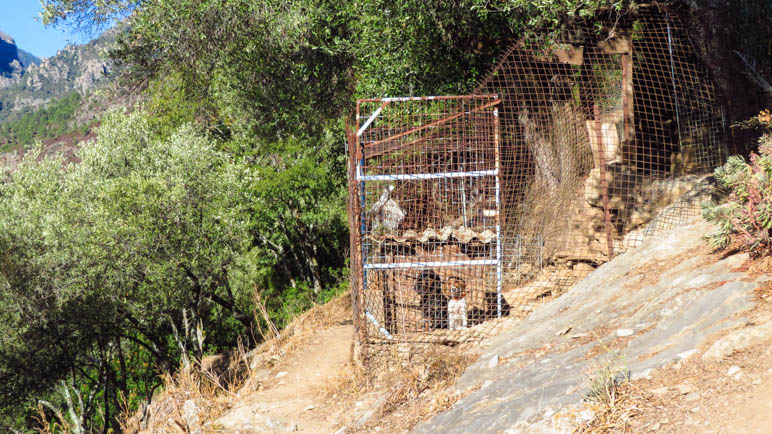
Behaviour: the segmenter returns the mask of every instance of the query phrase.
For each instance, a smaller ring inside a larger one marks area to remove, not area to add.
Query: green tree
[[[0,407],[4,413],[24,405],[29,398],[47,396],[64,384],[96,393],[87,423],[117,428],[116,419],[121,394],[148,398],[158,383],[157,370],[173,371],[182,355],[222,350],[235,344],[238,335],[248,336],[252,325],[245,284],[234,281],[228,276],[250,249],[250,175],[191,127],[184,127],[165,140],[156,140],[143,114],[112,114],[103,121],[96,143],[83,147],[80,164],[64,166],[59,160],[37,161],[33,152],[5,184],[0,184],[0,393]],[[194,332],[196,328],[206,332],[205,337]]]

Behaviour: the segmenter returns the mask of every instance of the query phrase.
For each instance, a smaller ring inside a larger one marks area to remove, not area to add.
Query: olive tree
[[[251,174],[212,147],[210,140],[188,125],[163,141],[155,138],[144,115],[115,113],[105,118],[95,141],[81,149],[81,164],[64,165],[58,160],[41,160],[33,152],[0,187],[0,407],[4,412],[24,404],[28,398],[46,396],[66,380],[88,391],[98,390],[91,408],[82,409],[93,417],[89,423],[114,424],[121,394],[148,397],[158,382],[158,372],[176,369],[181,356],[233,346],[239,334],[247,336],[253,320],[250,314],[248,286],[228,278],[250,246]]]

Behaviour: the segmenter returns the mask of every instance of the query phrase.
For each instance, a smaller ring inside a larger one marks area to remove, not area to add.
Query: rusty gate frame
[[[455,96],[402,97],[370,98],[357,100],[355,121],[346,125],[348,163],[348,214],[350,233],[351,280],[353,313],[356,339],[361,348],[368,343],[367,321],[371,323],[388,341],[399,341],[366,309],[367,271],[371,269],[468,266],[483,265],[496,265],[496,317],[502,317],[503,246],[502,241],[503,214],[501,196],[501,160],[500,121],[498,107],[502,100],[495,94],[473,94]],[[495,259],[481,259],[465,261],[411,262],[388,264],[367,264],[363,236],[365,230],[365,182],[370,181],[397,180],[421,180],[464,177],[478,177],[491,176],[495,177],[496,225],[496,236]],[[419,143],[427,138],[421,137],[406,143],[388,146],[392,141],[424,130],[433,128],[456,119],[492,108],[495,169],[486,171],[387,175],[363,175],[362,170],[366,158],[378,156]],[[453,114],[370,143],[362,143],[363,134],[390,104],[398,102],[441,101],[444,100],[459,100],[463,109]],[[382,103],[375,111],[365,117],[360,112],[362,103]],[[468,105],[472,100],[491,100],[473,107]]]

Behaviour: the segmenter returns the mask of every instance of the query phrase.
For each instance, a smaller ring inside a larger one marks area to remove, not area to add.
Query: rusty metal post
[[[356,139],[351,127],[347,122],[346,125],[346,141],[348,156],[348,187],[347,208],[350,232],[349,241],[350,262],[349,277],[349,283],[351,292],[352,312],[352,323],[354,327],[354,338],[361,347],[362,343],[360,333],[360,325],[359,323],[361,298],[359,288],[359,270],[361,269],[357,246],[359,235],[357,230],[358,226],[358,215],[356,203],[357,199],[356,170]]]
[[[352,171],[350,181],[352,185],[353,194],[351,198],[354,212],[354,223],[352,227],[354,242],[351,253],[352,259],[357,258],[354,265],[358,283],[356,288],[360,311],[356,318],[361,353],[366,359],[367,329],[365,319],[366,309],[365,302],[365,293],[366,277],[364,269],[364,262],[362,235],[365,222],[364,195],[364,182],[358,182],[357,175],[359,171],[359,167],[364,158],[358,132],[360,125],[360,103],[357,101],[355,116],[355,129],[351,133],[350,155]]]

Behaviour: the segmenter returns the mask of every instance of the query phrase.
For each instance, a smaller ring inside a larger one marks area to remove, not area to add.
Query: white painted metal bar
[[[498,175],[498,170],[500,166],[499,133],[499,117],[498,108],[494,108],[493,114],[494,116],[494,137],[496,174],[495,181],[495,192],[496,208],[499,212],[497,214],[496,237],[496,257],[497,295],[497,315],[500,319],[502,315],[502,283],[503,279],[502,258],[501,216],[500,183],[500,178]]]
[[[409,262],[387,263],[379,263],[365,264],[364,269],[406,269],[423,268],[446,267],[469,266],[492,265],[496,265],[501,262],[493,258],[488,260],[475,260],[453,261],[423,262]]]
[[[385,104],[380,106],[379,107],[368,119],[357,132],[358,137],[362,135],[363,133],[370,125],[381,112],[382,110],[385,106]]]
[[[387,339],[393,339],[393,337],[385,328],[381,326],[373,315],[367,310],[365,310],[365,314],[367,318]]]
[[[473,100],[494,99],[498,98],[498,94],[482,94],[480,95],[470,95],[461,97],[457,96],[432,96],[410,97],[395,97],[373,98],[359,99],[358,102],[396,102],[419,101],[446,100]]]
[[[357,171],[358,181],[395,181],[418,180],[443,179],[465,177],[473,177],[496,176],[498,175],[498,170],[489,170],[458,172],[450,172],[426,174],[405,174],[383,175],[361,175],[361,167],[358,167]]]

